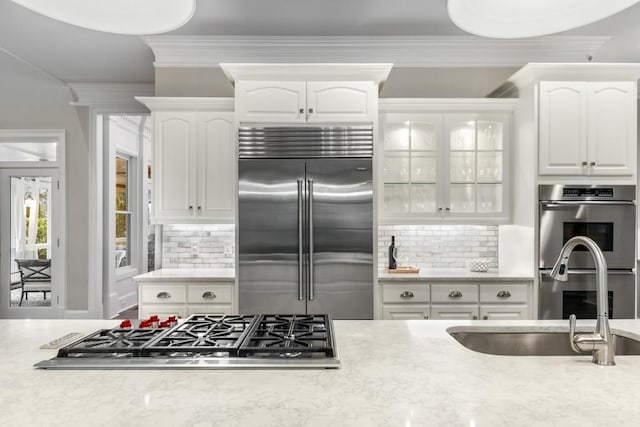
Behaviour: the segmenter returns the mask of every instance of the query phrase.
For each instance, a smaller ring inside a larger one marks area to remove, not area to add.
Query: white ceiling
[[[199,0],[192,21],[170,35],[273,36],[470,36],[451,24],[446,12],[446,0]],[[84,29],[50,19],[23,8],[9,0],[0,0],[0,55],[12,56],[39,68],[65,82],[149,83],[154,81],[153,55],[150,49],[139,37],[108,34]],[[601,36],[612,37],[593,55],[596,62],[640,62],[640,3],[598,23],[559,34],[575,36]]]

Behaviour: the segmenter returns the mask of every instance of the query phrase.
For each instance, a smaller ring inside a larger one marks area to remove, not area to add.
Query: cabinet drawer
[[[201,284],[190,284],[187,289],[187,300],[189,304],[195,303],[212,304],[221,304],[232,303],[233,285],[225,283],[203,283]]]
[[[514,305],[503,304],[494,306],[488,305],[484,305],[480,306],[480,318],[484,320],[522,320],[528,318],[528,307],[526,304]]]
[[[169,304],[178,303],[184,303],[186,300],[186,284],[180,284],[173,283],[169,284],[144,284],[140,286],[140,299],[142,303],[165,303]]]
[[[431,296],[432,302],[439,303],[445,302],[458,303],[473,303],[478,301],[478,285],[474,284],[459,284],[451,283],[453,284],[431,285]]]
[[[478,320],[478,306],[474,304],[464,304],[454,305],[448,304],[450,305],[431,305],[431,319],[438,320]]]
[[[420,303],[429,302],[429,285],[425,284],[382,284],[382,299],[384,303]]]
[[[190,316],[194,314],[221,315],[228,315],[233,314],[231,304],[190,304],[187,309],[187,314]]]
[[[480,285],[480,302],[497,303],[526,303],[528,299],[528,286],[525,284],[517,284],[507,283],[509,284],[491,285]]]
[[[170,316],[177,316],[178,318],[182,318],[186,317],[186,310],[184,304],[143,304],[140,308],[138,317],[142,319],[148,318],[152,315],[157,315],[162,320]]]

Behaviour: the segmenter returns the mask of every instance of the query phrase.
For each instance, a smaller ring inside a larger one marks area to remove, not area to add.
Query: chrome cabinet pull
[[[193,206],[191,205],[190,204],[188,208],[191,212],[193,210]]]
[[[503,291],[499,291],[496,295],[498,298],[508,298],[512,296],[510,292],[505,290],[501,290]]]
[[[488,320],[488,316],[483,316],[483,320]]]
[[[472,318],[472,320],[478,320],[478,316],[477,315],[473,315]]]
[[[462,292],[455,290],[457,291],[451,291],[448,296],[450,297],[448,298],[461,298],[463,296]]]
[[[445,209],[447,212],[452,210],[451,209],[450,207],[446,207]]]
[[[580,164],[584,167],[585,166],[587,166],[588,162],[584,161]]]
[[[300,108],[299,111],[300,114],[303,114],[304,112],[304,108]]]
[[[593,167],[594,165],[595,167],[596,163],[595,161],[591,161],[589,165]]]
[[[309,108],[309,113],[312,114],[314,113],[314,109],[313,108]]]
[[[202,296],[203,299],[214,299],[217,297],[215,293],[211,291],[207,291],[203,293]]]
[[[428,320],[429,318],[428,314],[427,316],[426,314],[424,317],[425,320]]]
[[[299,291],[298,300],[302,301],[304,298],[304,291],[303,252],[303,182],[302,178],[297,180],[298,192],[298,269]],[[302,108],[300,112],[303,112]]]
[[[402,298],[412,298],[414,297],[414,293],[410,291],[405,291],[400,294],[401,299]]]
[[[163,291],[158,293],[157,296],[158,299],[169,299],[171,298],[171,294],[169,292]]]
[[[201,206],[198,206],[197,209],[199,211],[203,210],[202,209]]]

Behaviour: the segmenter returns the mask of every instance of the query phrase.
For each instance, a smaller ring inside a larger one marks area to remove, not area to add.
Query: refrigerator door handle
[[[297,180],[298,192],[298,279],[299,281],[298,285],[299,289],[298,300],[304,300],[304,283],[303,260],[303,182],[302,178]]]
[[[309,290],[308,297],[310,301],[314,301],[314,235],[313,212],[313,179],[308,179],[308,207],[309,229],[309,267],[308,265],[309,273]]]

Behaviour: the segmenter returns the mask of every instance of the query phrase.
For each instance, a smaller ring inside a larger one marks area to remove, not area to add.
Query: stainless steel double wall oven
[[[539,185],[539,227],[540,319],[567,319],[572,312],[579,318],[596,318],[596,282],[595,265],[586,248],[582,246],[576,247],[569,264],[569,282],[559,282],[550,278],[549,274],[565,242],[575,236],[586,236],[594,240],[603,252],[608,266],[609,314],[610,318],[635,318],[636,214],[636,186],[596,185]]]

